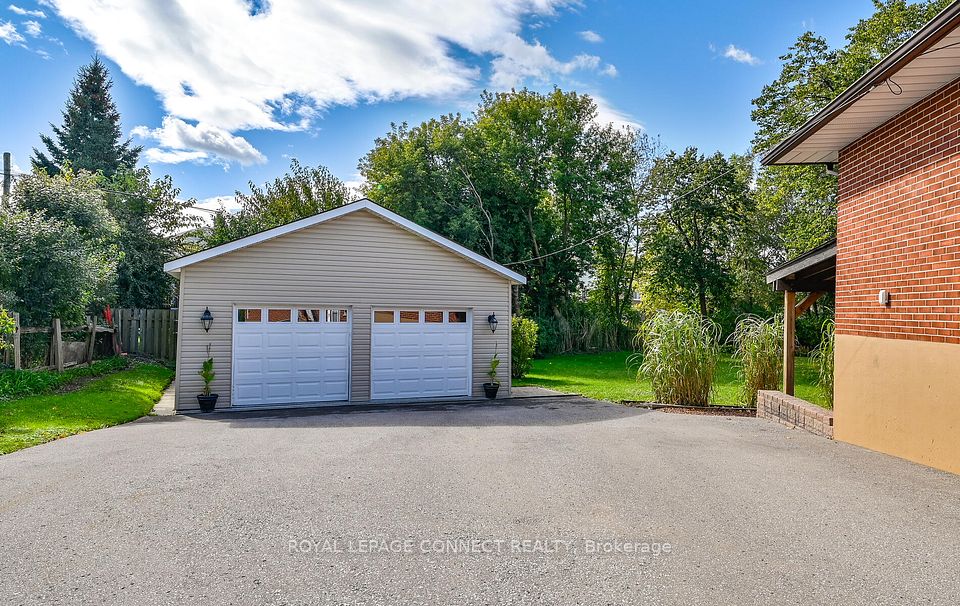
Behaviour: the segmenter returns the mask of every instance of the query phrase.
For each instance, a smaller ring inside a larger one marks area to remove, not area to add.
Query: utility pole
[[[3,152],[3,201],[6,202],[10,195],[12,178],[12,166],[11,168],[12,161],[10,152]]]

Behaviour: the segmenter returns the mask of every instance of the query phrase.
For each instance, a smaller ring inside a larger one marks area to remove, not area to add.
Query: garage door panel
[[[235,365],[235,372],[239,375],[250,373],[258,373],[262,372],[263,366],[261,358],[237,358]]]
[[[234,405],[241,406],[282,404],[348,400],[351,322],[240,322],[234,321]],[[296,318],[296,312],[290,316]]]
[[[322,343],[322,335],[318,332],[302,332],[294,335],[295,343],[296,347],[320,347]]]
[[[420,314],[420,323],[373,323],[371,338],[371,397],[375,399],[433,397],[470,395],[469,367],[471,330],[469,323],[424,323],[425,314]]]
[[[269,348],[289,348],[293,346],[293,335],[288,333],[282,333],[277,331],[278,329],[268,330],[265,336],[266,338],[266,346]]]

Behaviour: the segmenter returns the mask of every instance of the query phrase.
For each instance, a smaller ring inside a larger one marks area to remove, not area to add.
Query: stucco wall
[[[503,396],[510,394],[510,337],[511,289],[509,281],[367,211],[360,211],[181,269],[180,280],[180,329],[177,377],[177,409],[194,409],[202,383],[197,374],[209,344],[218,374],[211,389],[221,395],[218,407],[230,406],[233,305],[313,305],[350,307],[353,311],[351,401],[368,401],[370,392],[369,360],[371,311],[373,307],[448,308],[473,310],[473,393],[480,396],[491,356],[498,351],[502,362],[498,372]],[[215,318],[211,331],[205,334],[198,319],[208,305]],[[497,332],[492,334],[485,318],[495,312],[500,322]]]
[[[955,473],[960,473],[960,344],[923,342],[838,334],[836,345],[836,369],[834,423],[834,438]]]

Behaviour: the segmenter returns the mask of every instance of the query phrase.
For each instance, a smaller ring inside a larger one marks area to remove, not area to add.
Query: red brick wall
[[[960,81],[956,81],[841,151],[840,160],[836,317],[838,333],[878,337],[960,343]],[[877,297],[881,288],[892,294],[889,306],[878,305]]]

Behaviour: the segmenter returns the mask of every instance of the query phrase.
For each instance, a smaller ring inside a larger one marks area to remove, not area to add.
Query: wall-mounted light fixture
[[[492,333],[495,333],[498,325],[498,320],[495,315],[495,313],[493,313],[488,316],[487,320],[490,327]]]
[[[214,318],[208,307],[206,307],[200,319],[202,325],[205,331],[205,332],[209,332]]]

